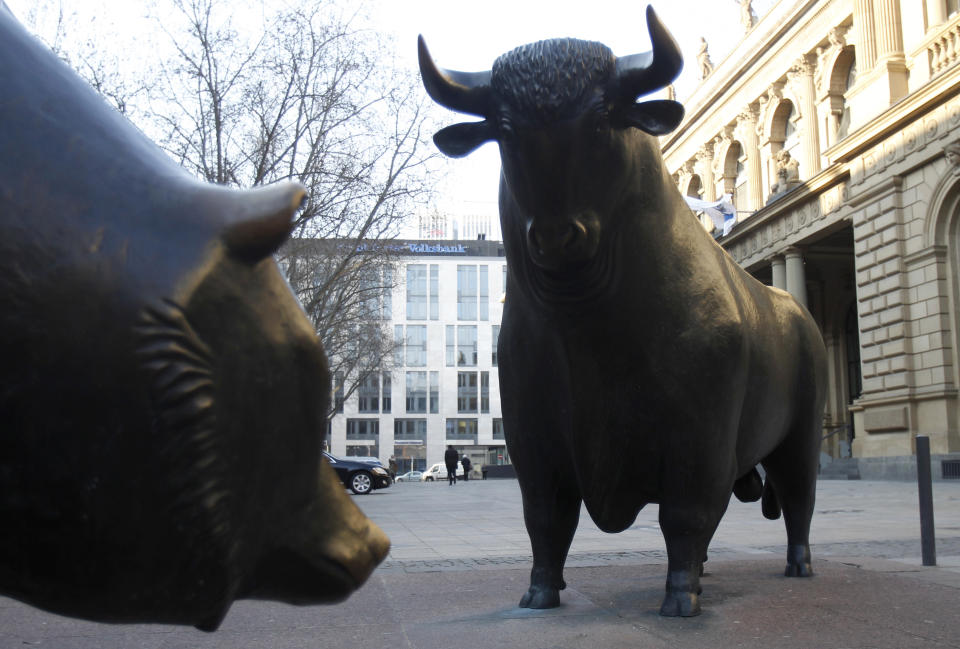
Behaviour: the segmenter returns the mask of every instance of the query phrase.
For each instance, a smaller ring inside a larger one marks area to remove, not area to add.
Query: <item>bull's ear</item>
[[[652,100],[631,105],[626,111],[626,124],[638,128],[652,135],[663,135],[672,131],[679,125],[683,118],[685,112],[682,104],[672,100]]]
[[[495,133],[489,122],[485,120],[481,122],[463,123],[452,125],[441,130],[434,135],[434,142],[440,151],[446,155],[455,158],[464,157],[484,143],[495,139]]]

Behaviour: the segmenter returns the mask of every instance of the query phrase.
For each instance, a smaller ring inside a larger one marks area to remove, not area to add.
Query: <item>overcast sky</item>
[[[416,34],[423,34],[433,56],[441,67],[464,70],[488,69],[497,56],[517,46],[545,38],[573,37],[604,42],[619,56],[649,49],[645,15],[647,3],[621,0],[487,0],[466,2],[459,0],[366,0],[364,4],[375,28],[391,35],[396,45],[398,63],[416,68]],[[714,64],[719,64],[743,35],[738,0],[654,0],[650,3],[681,46],[687,64],[676,84],[680,101],[696,86],[696,55],[701,35],[707,38]],[[132,49],[157,47],[162,35],[157,33],[156,23],[146,18],[149,6],[163,6],[163,0],[63,0],[64,6],[77,15],[78,23],[111,34],[110,39]],[[466,158],[449,162],[448,179],[442,190],[441,211],[469,214],[495,214],[499,160],[496,146],[489,143]],[[25,19],[35,0],[5,0],[15,14]],[[754,11],[761,16],[777,3],[797,0],[753,0]],[[444,125],[457,121],[463,117],[439,108],[437,115]],[[232,0],[235,6],[243,7],[243,0]]]

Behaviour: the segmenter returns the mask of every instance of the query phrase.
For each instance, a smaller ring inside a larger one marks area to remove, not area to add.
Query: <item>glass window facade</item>
[[[427,411],[427,371],[408,371],[406,374],[406,413],[421,413],[425,414]]]
[[[446,347],[446,366],[453,367],[456,361],[456,327],[453,325],[446,325],[445,329]]]
[[[477,367],[478,353],[477,325],[463,325],[457,327],[457,366],[464,367]]]
[[[379,413],[380,381],[380,377],[379,373],[371,373],[362,379],[357,389],[358,399],[358,412],[363,413]]]
[[[396,419],[394,422],[394,438],[400,440],[412,440],[421,441],[426,440],[427,430],[427,419]]]
[[[397,367],[402,367],[404,363],[404,329],[403,325],[395,325],[394,330],[394,365]]]
[[[406,365],[412,367],[425,367],[427,364],[427,325],[407,325],[406,330],[405,344],[406,349],[405,357]]]
[[[490,410],[490,372],[484,371],[480,373],[480,413],[489,414]]]
[[[475,418],[448,418],[446,421],[446,439],[449,441],[477,441],[478,431],[478,420]]]
[[[478,290],[479,294],[479,319],[482,321],[489,321],[489,290],[488,265],[481,265],[479,268]]]
[[[344,374],[341,372],[336,372],[334,378],[334,408],[336,413],[344,413]]]
[[[492,325],[492,334],[491,338],[492,342],[492,356],[491,360],[493,368],[498,366],[498,343],[500,331],[500,325]]]
[[[377,441],[372,444],[358,445],[347,445],[345,457],[375,457],[379,456],[379,442]]]
[[[392,319],[392,304],[393,282],[393,268],[387,265],[383,271],[383,275],[384,279],[382,289],[382,318],[388,320]]]
[[[407,320],[427,320],[428,298],[427,264],[409,264],[407,268],[407,283],[406,287],[407,303]]]
[[[379,419],[347,419],[346,424],[346,435],[348,440],[376,440],[379,435]]]
[[[478,320],[477,303],[478,289],[477,266],[473,265],[457,265],[457,290],[458,320],[465,321]]]
[[[439,267],[436,263],[429,266],[429,306],[430,312],[429,316],[430,320],[439,320]]]
[[[458,413],[478,413],[478,376],[476,372],[458,372]]]
[[[429,412],[436,415],[439,411],[439,372],[435,371],[431,371],[429,374]]]
[[[492,422],[492,429],[493,439],[497,440],[501,440],[505,439],[504,434],[503,422],[502,418],[494,418]]]
[[[382,413],[390,413],[392,409],[392,375],[388,372],[384,372],[382,376],[382,384],[383,388],[382,401]]]

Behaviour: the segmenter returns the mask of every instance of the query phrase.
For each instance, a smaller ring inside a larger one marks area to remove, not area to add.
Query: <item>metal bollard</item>
[[[922,566],[936,566],[936,557],[933,502],[932,495],[932,483],[929,438],[925,436],[916,436],[917,473],[919,492],[919,506],[921,530]]]

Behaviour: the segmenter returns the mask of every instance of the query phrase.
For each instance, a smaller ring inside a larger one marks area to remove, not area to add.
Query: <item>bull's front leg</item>
[[[699,615],[701,611],[699,597],[702,591],[700,585],[703,563],[707,548],[725,509],[724,503],[680,506],[661,504],[659,516],[660,527],[664,536],[668,555],[668,571],[665,596],[660,609],[660,615],[689,617]]]
[[[532,546],[533,560],[529,590],[522,596],[519,606],[524,608],[545,609],[559,606],[559,591],[566,587],[563,577],[563,569],[567,554],[578,524],[581,501],[580,495],[570,488],[559,484],[555,477],[548,485],[541,481],[533,484],[529,481],[521,481],[525,522]]]

